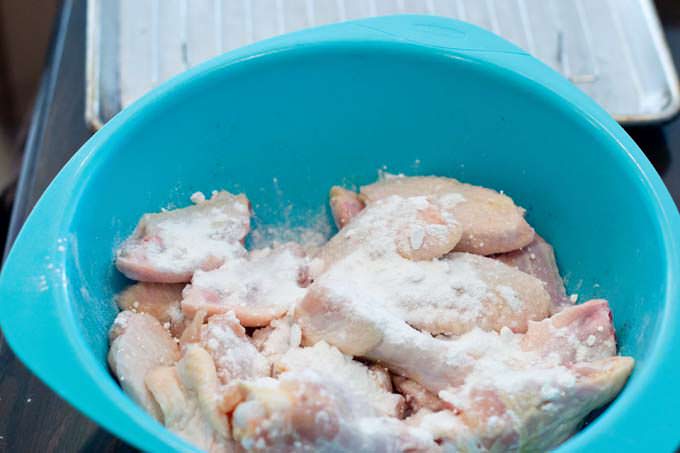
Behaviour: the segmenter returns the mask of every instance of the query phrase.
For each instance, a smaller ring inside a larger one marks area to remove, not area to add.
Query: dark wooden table
[[[49,60],[37,99],[25,152],[24,162],[8,236],[9,247],[32,207],[57,171],[91,134],[84,122],[85,0],[65,0],[55,32]],[[135,450],[96,425],[72,408],[46,387],[27,370],[0,338],[0,451],[17,452],[124,452]],[[676,119],[664,125],[653,127],[630,128],[629,132],[653,163],[671,192],[676,203],[680,206],[680,119]],[[667,38],[673,51],[676,67],[680,69],[680,2],[676,0],[656,0]]]

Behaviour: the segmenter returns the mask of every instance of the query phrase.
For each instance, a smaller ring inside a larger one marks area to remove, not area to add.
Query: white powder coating
[[[434,338],[428,334],[417,331],[356,286],[339,284],[327,280],[324,275],[324,285],[313,285],[303,302],[296,308],[295,315],[307,340],[312,343],[324,340],[348,354],[365,357],[386,365],[398,374],[409,377],[436,391],[446,387],[456,380],[459,374],[458,368],[443,361],[449,347],[447,342]]]
[[[273,249],[268,248],[252,251],[249,257],[228,262],[216,270],[204,272],[199,270],[195,273],[190,287],[184,290],[183,311],[194,312],[202,308],[211,313],[233,310],[243,325],[255,327],[267,325],[271,320],[283,315],[300,299],[304,296],[306,289],[300,286],[306,281],[307,269],[306,260],[301,250],[294,244],[286,244]]]
[[[442,411],[434,412],[424,411],[418,414],[414,424],[430,433],[436,439],[458,434],[465,434],[469,430],[463,423],[460,418],[449,411]]]
[[[467,427],[465,436],[476,443],[504,439],[509,442],[524,442],[539,451],[545,450],[539,446],[554,444],[573,431],[581,418],[612,395],[623,384],[631,366],[629,359],[614,358],[615,350],[592,350],[587,343],[602,342],[601,338],[592,339],[602,319],[608,319],[609,311],[604,301],[591,301],[584,305],[567,308],[552,318],[533,324],[528,334],[514,334],[505,328],[500,334],[476,329],[450,341],[448,361],[462,363],[462,357],[467,359],[466,374],[463,382],[440,391],[438,396],[466,415],[465,420],[475,420],[473,427]],[[436,436],[447,438],[460,448],[460,429],[453,424],[449,432],[438,430],[436,426],[427,428]],[[514,433],[523,433],[526,427],[531,427],[534,436],[526,439],[514,437]],[[507,444],[503,449],[517,449],[517,444]],[[589,349],[589,353],[581,358],[581,348]],[[546,341],[545,333],[559,341]],[[578,364],[571,362],[575,356]]]
[[[416,262],[395,255],[374,259],[358,251],[339,262],[322,278],[323,282],[333,281],[335,285],[355,286],[359,299],[365,294],[369,294],[382,305],[410,324],[433,333],[441,333],[441,329],[436,328],[441,322],[442,315],[449,319],[454,316],[462,323],[473,324],[482,312],[482,301],[488,297],[488,287],[479,277],[474,268],[462,260],[456,261],[438,261]],[[457,330],[453,325],[450,330]]]
[[[353,451],[392,451],[421,452],[438,451],[438,446],[433,442],[433,438],[430,432],[422,428],[407,425],[400,420],[394,418],[380,417],[365,417],[357,419],[357,433],[355,436],[359,439],[365,438],[367,441],[361,442]]]
[[[302,340],[302,335],[300,327],[294,323],[288,315],[282,318],[272,320],[269,326],[255,330],[252,336],[253,343],[262,354],[274,364],[284,354],[292,348],[298,348]]]
[[[423,244],[425,236],[425,230],[418,225],[417,225],[412,228],[410,236],[410,244],[412,249],[417,250],[421,248]]]
[[[528,319],[541,319],[547,315],[550,299],[538,280],[519,271],[487,258],[463,253],[454,253],[441,260],[417,261],[406,259],[395,253],[375,256],[370,249],[356,251],[338,262],[319,279],[320,284],[330,289],[334,286],[353,286],[359,302],[369,293],[375,301],[414,327],[435,334],[461,334],[477,326],[491,330],[496,330],[508,325],[514,330],[524,331]]]
[[[378,413],[389,416],[398,416],[402,408],[403,399],[400,395],[394,394],[384,387],[375,374],[365,365],[352,359],[352,357],[342,353],[336,348],[322,341],[311,347],[290,349],[274,365],[275,374],[290,371],[302,371],[308,369],[316,372],[320,375],[342,383],[350,393],[349,397],[365,401],[375,409]]]
[[[503,394],[515,394],[521,392],[528,382],[543,383],[548,383],[568,378],[572,374],[567,368],[555,363],[551,363],[534,351],[526,351],[521,348],[522,335],[518,334],[503,335],[492,332],[487,332],[475,329],[450,342],[451,347],[448,352],[447,360],[457,363],[462,363],[463,356],[467,361],[467,373],[464,385],[456,389],[455,394],[448,392],[440,392],[440,397],[452,403],[459,408],[474,406],[474,400],[467,401],[466,389],[482,388],[491,388]]]
[[[508,252],[525,246],[531,242],[534,236],[534,231],[523,218],[524,210],[515,205],[511,198],[486,188],[461,183],[455,179],[431,176],[415,177],[394,176],[360,188],[360,192],[363,200],[367,203],[368,207],[391,196],[412,197],[422,196],[434,201],[436,199],[442,210],[455,218],[462,228],[462,233],[456,246],[456,251],[471,252],[484,255]]]
[[[456,245],[462,231],[449,209],[465,200],[460,194],[447,192],[430,197],[418,196],[405,197],[391,195],[373,202],[340,231],[319,254],[323,265],[313,265],[311,275],[322,282],[332,280],[335,284],[359,288],[359,300],[369,294],[380,304],[414,327],[435,334],[461,334],[476,326],[494,331],[508,325],[517,332],[526,330],[528,320],[542,319],[548,315],[550,297],[539,280],[494,260],[466,253],[452,253],[441,259],[436,259],[448,253]],[[333,291],[327,283],[323,283],[326,288]]]
[[[194,196],[198,204],[185,208],[153,214],[147,214],[143,216],[132,236],[122,244],[116,255],[118,269],[132,279],[144,281],[154,281],[167,283],[188,281],[195,270],[203,268],[214,268],[226,261],[244,256],[246,252],[241,242],[249,230],[250,218],[249,203],[243,195],[235,196],[224,191],[214,193],[210,200],[200,202],[200,197]]]
[[[455,408],[438,416],[447,420],[446,424],[431,423],[432,414],[417,414],[412,423],[427,430],[443,443],[444,451],[547,451],[564,440],[576,430],[581,420],[595,408],[609,401],[621,388],[632,367],[632,362],[629,358],[611,357],[604,360],[583,364],[568,368],[560,367],[547,367],[543,364],[529,364],[523,368],[506,364],[505,368],[494,371],[507,373],[485,380],[473,379],[474,373],[464,385],[439,393],[440,398],[452,404]]]
[[[198,204],[206,201],[206,199],[205,195],[201,192],[194,192],[190,197],[190,199],[194,204]]]
[[[521,335],[512,333],[512,339],[495,333],[473,330],[452,343],[451,353],[454,357],[463,354],[469,358],[469,371],[462,385],[439,392],[439,397],[464,413],[472,417],[485,413],[485,407],[495,407],[493,416],[487,416],[486,425],[476,434],[493,438],[508,432],[520,431],[523,418],[527,415],[522,409],[524,402],[529,402],[526,407],[531,410],[548,411],[553,410],[560,405],[546,405],[565,398],[565,391],[572,387],[576,381],[576,376],[572,370],[564,366],[550,362],[533,351],[523,351],[520,346]]]
[[[507,328],[498,333],[474,329],[465,334],[448,340],[438,339],[414,330],[368,296],[359,303],[352,302],[361,291],[355,286],[331,285],[334,289],[318,304],[319,289],[314,287],[298,310],[304,332],[313,341],[323,338],[352,354],[361,355],[387,365],[396,373],[413,379],[432,391],[438,392],[439,397],[467,415],[461,420],[464,438],[474,442],[482,436],[491,439],[506,439],[504,435],[520,432],[526,427],[541,432],[534,424],[544,418],[549,421],[560,420],[560,412],[569,409],[577,422],[592,409],[595,399],[573,399],[583,389],[601,401],[610,398],[609,383],[615,388],[621,382],[595,379],[596,385],[585,383],[579,387],[580,377],[572,366],[563,364],[561,355],[548,354],[533,341],[525,341],[530,334],[515,334]],[[556,320],[549,319],[535,324],[551,326],[552,322],[570,320],[569,328],[575,330],[579,338],[599,325],[602,315],[607,316],[608,310],[600,302],[584,307],[571,307],[556,315]],[[558,431],[558,437],[572,432],[576,425],[571,421]],[[571,355],[578,345],[547,342],[549,346],[572,350]],[[467,420],[479,420],[486,424],[469,426]],[[530,332],[531,337],[541,333],[539,329]],[[498,419],[486,420],[493,413]],[[527,349],[525,343],[535,347]]]
[[[549,319],[540,323],[531,323],[527,334],[523,341],[523,348],[539,351],[546,356],[554,356],[559,363],[588,362],[610,357],[616,354],[614,329],[611,324],[609,307],[606,301],[600,300],[592,300],[583,304],[569,307],[554,315]]]
[[[299,221],[290,217],[289,212],[293,209],[290,205],[283,208],[283,221],[276,224],[264,224],[257,216],[253,218],[255,226],[250,235],[250,245],[254,249],[274,248],[278,245],[290,242],[294,242],[300,245],[307,254],[311,255],[327,242],[333,231],[325,209],[310,212],[303,216],[304,225],[299,225]]]
[[[451,209],[462,202],[466,201],[465,197],[459,193],[446,193],[444,194],[438,195],[436,199],[438,203],[442,206],[447,209]]]
[[[523,308],[524,302],[520,299],[515,291],[512,287],[504,285],[496,285],[496,290],[504,300],[510,308],[514,311],[519,311]]]
[[[270,365],[264,356],[256,349],[233,313],[229,312],[224,314],[212,316],[209,320],[207,325],[203,326],[201,332],[201,342],[204,347],[211,355],[215,363],[218,375],[222,383],[226,384],[237,379],[248,379],[270,375]]]
[[[409,292],[409,287],[393,280],[395,275],[403,277],[399,266],[429,266],[415,278],[409,275],[408,282],[427,282],[420,290],[419,296],[426,300],[420,312],[433,309],[437,302],[438,291],[452,279],[465,295],[465,287],[477,281],[467,293],[487,294],[487,285],[478,283],[479,277],[468,266],[468,260],[491,260],[461,253],[461,259],[452,262],[463,267],[450,273],[433,271],[431,266],[450,266],[447,260],[417,263],[398,257],[396,261],[371,260],[365,257],[357,266],[345,268],[345,261],[352,261],[357,252],[334,266],[311,287],[306,298],[296,309],[295,314],[307,338],[312,342],[325,340],[348,354],[363,356],[384,363],[397,373],[415,380],[430,390],[436,392],[451,386],[462,384],[477,360],[495,347],[502,349],[511,345],[516,349],[514,356],[523,357],[523,351],[519,350],[519,339],[506,327],[501,335],[480,330],[471,322],[459,333],[469,332],[453,341],[445,341],[416,330],[409,325],[417,326],[419,311],[410,312],[405,305],[397,305]],[[458,312],[454,320],[451,315],[457,308],[449,293],[440,299],[447,304],[438,317],[450,316],[459,326],[462,321]],[[491,298],[484,310],[493,313],[496,299]],[[483,307],[479,298],[470,297],[472,307]],[[544,307],[547,311],[549,298],[546,294]],[[494,262],[494,266],[504,266]],[[438,282],[432,278],[442,278]]]
[[[296,372],[286,372],[276,381],[269,379],[260,379],[242,384],[242,390],[246,396],[246,401],[238,405],[232,417],[234,439],[248,451],[338,452],[345,451],[431,451],[436,447],[429,433],[422,429],[410,426],[395,418],[379,417],[365,401],[353,398],[344,383],[322,376],[311,370]]]
[[[297,347],[301,344],[302,340],[302,332],[300,326],[297,324],[292,324],[291,329],[289,341],[289,346],[292,348]]]
[[[327,269],[335,263],[358,249],[362,249],[371,258],[399,255],[412,260],[429,260],[442,256],[454,248],[462,233],[462,228],[451,214],[442,208],[438,198],[431,199],[423,196],[409,197],[391,196],[373,203],[350,221],[321,251],[320,258],[324,261],[321,270]],[[446,203],[453,203],[449,196]]]

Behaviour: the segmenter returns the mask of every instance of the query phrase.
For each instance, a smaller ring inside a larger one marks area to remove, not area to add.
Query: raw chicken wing
[[[378,416],[371,407],[361,400],[349,398],[346,388],[339,381],[320,376],[311,370],[300,372],[288,372],[280,376],[278,381],[268,378],[242,384],[246,394],[246,400],[237,406],[233,416],[233,436],[245,450],[259,452],[293,452],[312,451],[325,452],[356,451],[360,452],[431,451],[436,447],[430,434],[419,428],[411,427],[396,419]]]
[[[393,196],[380,200],[363,210],[338,232],[322,249],[318,257],[322,262],[321,270],[326,270],[340,260],[360,249],[372,257],[399,255],[410,260],[427,261],[441,256],[451,251],[458,242],[462,233],[462,226],[441,205],[433,203],[425,197],[415,197],[407,198]],[[455,204],[458,199],[450,199],[450,203]]]
[[[445,360],[449,353],[450,345],[448,341],[433,338],[430,334],[419,332],[365,294],[350,286],[342,289],[313,284],[306,296],[296,308],[295,317],[302,329],[304,341],[313,344],[323,340],[334,346],[347,355],[363,357],[382,363],[396,373],[413,379],[435,392],[448,387],[452,383],[463,382],[465,370],[460,368],[457,363]]]
[[[123,243],[116,254],[116,264],[119,270],[128,277],[135,280],[164,283],[180,283],[190,281],[194,271],[200,269],[207,270],[216,268],[226,262],[244,256],[246,252],[242,243],[250,228],[250,212],[249,203],[244,195],[234,195],[224,191],[216,193],[207,201],[202,197],[198,197],[196,205],[180,209],[153,214],[143,215],[132,236]]]
[[[108,357],[108,362],[113,372],[117,377],[124,391],[136,402],[156,418],[161,419],[159,409],[154,400],[145,387],[144,380],[147,373],[158,366],[174,364],[179,358],[178,346],[168,332],[156,319],[149,315],[130,311],[122,311],[117,316],[109,332],[110,346]]]
[[[442,392],[441,397],[455,406],[455,410],[432,413],[424,410],[408,422],[431,432],[433,436],[443,442],[444,451],[455,452],[506,451],[548,451],[565,440],[576,431],[584,418],[592,411],[610,402],[620,391],[633,368],[633,359],[629,357],[611,357],[589,363],[582,363],[566,368],[503,370],[503,374],[485,379],[470,380],[466,385],[451,392]]]
[[[182,299],[182,294],[183,284],[166,284],[141,282],[130,286],[116,296],[116,301],[121,310],[128,310],[140,313],[145,313],[150,315],[157,319],[162,325],[169,327],[172,334],[176,337],[180,337],[185,325],[185,320],[180,308],[180,303]]]
[[[361,187],[360,196],[369,206],[377,201],[391,196],[412,197],[422,196],[434,200],[455,196],[462,200],[452,205],[448,211],[463,227],[462,237],[454,250],[484,255],[507,252],[526,246],[533,240],[534,231],[524,219],[524,210],[514,204],[511,198],[487,188],[462,183],[454,179],[434,176],[420,177],[390,176],[373,184]]]
[[[233,311],[242,324],[247,327],[259,327],[268,325],[273,319],[283,316],[295,302],[304,295],[305,289],[300,286],[306,279],[306,261],[302,251],[296,244],[288,243],[272,249],[268,248],[254,251],[248,257],[226,262],[221,268],[210,271],[197,271],[194,275],[192,282],[184,291],[182,310],[188,317],[200,309],[205,310],[209,315]]]
[[[312,286],[317,288],[316,294],[322,296],[324,292],[318,289],[325,288],[327,293],[353,288],[349,295],[353,304],[376,304],[417,329],[434,334],[451,334],[458,335],[477,327],[487,330],[499,330],[506,325],[516,332],[525,332],[529,321],[543,319],[549,315],[550,297],[539,280],[518,270],[490,258],[466,253],[452,253],[440,260],[422,261],[412,261],[397,255],[389,255],[374,258],[362,251],[357,251],[338,262],[318,278]]]
[[[432,414],[426,408],[411,421],[431,431],[436,438],[445,440],[445,449],[452,451],[546,451],[563,441],[576,430],[582,420],[593,410],[609,402],[621,389],[633,367],[632,358],[615,356],[615,340],[608,304],[602,300],[594,300],[581,305],[567,308],[550,318],[530,325],[527,335],[515,334],[505,329],[498,334],[476,330],[450,341],[457,360],[469,360],[464,382],[440,391],[437,395],[452,408]]]
[[[258,377],[269,376],[271,367],[268,361],[255,347],[242,326],[232,312],[221,314],[210,317],[207,324],[202,326],[201,335],[201,344],[210,354],[215,364],[218,376],[224,385],[238,379],[249,379]]]
[[[188,345],[182,358],[175,367],[157,367],[146,376],[146,384],[160,407],[162,412],[162,419],[166,427],[208,453],[227,453],[235,451],[226,414],[222,411],[219,384],[214,364],[208,352],[197,345]]]
[[[522,339],[521,346],[523,350],[540,352],[544,357],[559,357],[559,362],[563,364],[598,360],[612,356],[616,354],[616,341],[614,328],[612,322],[612,315],[606,300],[597,299],[589,301],[582,304],[569,307],[541,322],[530,322],[527,333]]]
[[[258,329],[253,332],[252,341],[259,351],[273,363],[275,363],[284,354],[290,349],[299,347],[302,340],[302,336],[300,327],[294,323],[291,317],[286,316],[282,318],[273,320],[269,326]]]
[[[391,388],[386,388],[389,381],[385,382],[384,374],[372,370],[365,365],[352,359],[352,357],[344,354],[334,347],[322,341],[310,347],[290,349],[274,364],[274,375],[289,371],[297,371],[312,370],[322,376],[337,380],[343,383],[348,391],[348,397],[367,402],[378,413],[385,416],[400,417],[403,412],[404,402],[402,396],[390,392]]]
[[[500,334],[475,328],[465,334],[450,340],[436,338],[415,330],[394,314],[381,308],[379,303],[369,298],[359,299],[354,287],[315,284],[297,308],[295,313],[304,335],[311,342],[326,341],[347,354],[365,357],[384,364],[397,374],[410,378],[434,393],[463,384],[470,373],[483,364],[511,360],[528,366],[540,362],[550,366],[564,365],[570,357],[578,355],[580,360],[596,360],[612,352],[608,345],[615,344],[610,318],[604,327],[600,322],[610,311],[598,300],[584,309],[579,306],[566,309],[554,317],[532,325],[534,334],[530,335],[513,334],[509,328],[502,328]],[[573,336],[563,341],[564,330],[559,329],[568,319]],[[539,341],[532,340],[545,330],[555,337]],[[554,345],[559,351],[551,351],[549,345]]]

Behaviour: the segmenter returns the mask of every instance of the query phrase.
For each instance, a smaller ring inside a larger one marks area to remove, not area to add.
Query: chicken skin
[[[130,286],[116,296],[116,300],[117,304],[121,310],[128,310],[140,313],[145,313],[150,315],[157,319],[161,324],[169,328],[173,336],[178,337],[182,335],[186,322],[185,317],[181,311],[180,304],[182,297],[183,284],[169,284],[141,282]]]
[[[208,315],[233,311],[243,326],[258,327],[267,326],[271,321],[284,315],[296,301],[304,295],[305,290],[301,285],[306,281],[307,267],[305,256],[300,247],[295,244],[285,244],[278,247],[253,251],[248,257],[229,261],[219,268],[211,271],[196,271],[190,284],[183,290],[182,311],[190,317],[199,310],[204,310]]]
[[[338,229],[342,228],[366,206],[364,204],[360,199],[356,193],[338,186],[333,186],[330,191],[329,201],[333,218]]]
[[[146,385],[160,407],[163,421],[166,427],[208,453],[229,453],[237,451],[231,437],[228,418],[221,406],[221,392],[215,367],[209,353],[198,345],[192,344],[187,347],[181,360],[174,366],[164,366],[158,367],[149,372],[145,380]]]
[[[439,260],[416,262],[396,255],[373,258],[368,254],[358,251],[341,260],[320,276],[310,288],[305,298],[326,297],[338,293],[352,304],[372,304],[390,312],[408,324],[420,330],[434,334],[462,334],[476,327],[486,330],[499,330],[503,327],[508,327],[517,332],[525,332],[529,321],[543,319],[549,315],[551,299],[538,279],[490,258],[464,253],[452,253]]]
[[[424,197],[416,197],[404,198],[397,195],[380,200],[363,210],[338,232],[322,249],[317,258],[321,261],[320,271],[327,270],[336,263],[359,249],[365,250],[371,257],[390,256],[396,254],[406,259],[417,261],[425,261],[440,257],[452,250],[461,238],[462,228],[455,218],[446,211],[442,205],[458,203],[457,197],[445,199],[443,204],[433,202]],[[317,276],[320,272],[313,272],[313,277]]]
[[[336,348],[322,341],[310,347],[289,349],[274,365],[274,376],[290,371],[296,371],[312,370],[320,375],[342,381],[351,397],[357,399],[365,401],[378,413],[383,415],[400,418],[404,408],[404,402],[402,397],[391,392],[391,383],[382,372],[372,369],[360,362],[353,360],[351,356],[345,355]]]
[[[565,365],[577,359],[581,362],[598,360],[615,354],[615,341],[608,303],[597,300],[566,309],[551,318],[532,324],[527,335],[515,334],[505,326],[499,333],[486,331],[477,328],[452,339],[436,338],[415,329],[393,314],[368,301],[361,303],[352,302],[351,293],[327,292],[311,287],[308,295],[296,309],[296,315],[304,336],[312,342],[325,341],[347,354],[364,357],[384,364],[397,374],[410,378],[435,394],[448,388],[463,384],[478,362],[490,356],[502,361],[516,355],[516,362],[527,364],[545,362],[550,366]]]
[[[573,434],[586,416],[592,411],[610,402],[621,390],[632,370],[635,361],[629,357],[611,357],[587,363],[581,363],[565,368],[558,368],[514,370],[494,380],[471,379],[463,386],[451,392],[440,392],[441,397],[456,409],[433,412],[424,409],[411,419],[409,423],[429,431],[443,446],[445,452],[526,451],[546,451],[550,450]]]
[[[190,281],[193,274],[198,269],[207,270],[216,268],[228,261],[244,256],[246,251],[242,243],[250,228],[250,204],[244,195],[234,195],[223,191],[214,193],[210,199],[206,200],[202,197],[195,197],[197,204],[189,207],[153,214],[144,215],[130,238],[125,241],[116,252],[116,265],[123,274],[134,280],[163,283],[181,283]]]
[[[460,197],[462,201],[449,208],[449,213],[459,220],[463,228],[462,238],[454,250],[484,255],[508,252],[528,245],[533,239],[534,231],[524,219],[524,210],[520,208],[507,196],[483,187],[462,183],[454,179],[433,176],[409,177],[389,175],[390,176],[360,189],[360,199],[368,205],[381,199],[396,195],[403,197],[425,196],[431,199],[454,196]]]
[[[158,321],[150,315],[128,311],[122,311],[117,316],[109,332],[110,346],[108,357],[108,362],[113,372],[116,376],[125,392],[155,418],[160,419],[161,414],[156,403],[144,385],[144,379],[149,371],[159,366],[172,365],[179,359],[179,352],[178,347],[168,331],[162,327]]]
[[[342,383],[337,380],[324,377],[313,371],[307,370],[300,372],[286,372],[276,380],[266,378],[242,384],[246,395],[246,400],[238,405],[233,416],[233,436],[244,450],[259,452],[301,452],[308,451],[331,452],[348,451],[371,452],[394,452],[401,451],[422,452],[431,451],[437,447],[426,430],[408,425],[397,419],[377,416],[373,409],[362,400],[350,397]]]
[[[232,311],[222,314],[213,316],[209,318],[207,323],[201,327],[200,342],[201,346],[209,352],[214,361],[218,376],[223,384],[227,384],[235,380],[269,376],[271,367],[269,362],[257,349]]]
[[[521,249],[506,253],[494,256],[494,258],[506,264],[535,277],[544,283],[544,286],[551,298],[551,313],[556,313],[565,307],[573,304],[567,296],[565,290],[564,283],[559,273],[553,248],[542,238],[538,235],[535,235],[534,240],[529,244]]]

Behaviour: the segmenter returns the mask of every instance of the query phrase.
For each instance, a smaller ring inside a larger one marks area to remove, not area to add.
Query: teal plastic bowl
[[[328,188],[335,183],[360,184],[373,181],[381,167],[396,173],[444,175],[505,191],[528,210],[529,222],[554,245],[570,292],[580,293],[580,300],[605,296],[611,303],[622,354],[634,356],[638,365],[621,395],[596,419],[559,449],[563,451],[672,451],[680,442],[680,352],[680,216],[661,180],[637,146],[609,116],[563,78],[508,42],[471,25],[435,17],[397,16],[345,23],[283,36],[218,57],[166,83],[117,116],[82,147],[51,184],[31,214],[5,263],[0,282],[0,319],[9,344],[30,369],[71,404],[111,432],[147,451],[196,451],[139,409],[121,390],[106,368],[107,331],[117,312],[111,297],[128,283],[113,267],[113,249],[132,231],[141,214],[171,205],[187,205],[190,193],[220,188],[247,193],[263,223],[301,222],[326,206]]]

